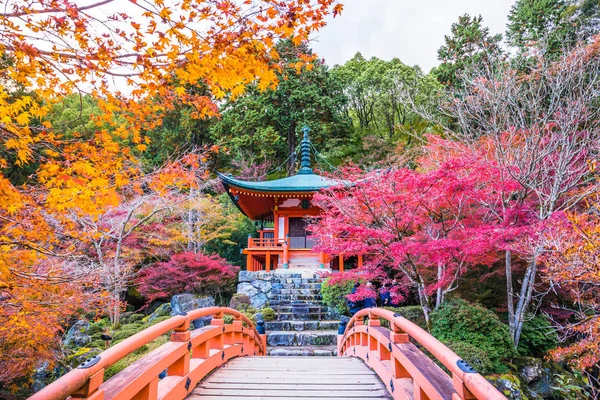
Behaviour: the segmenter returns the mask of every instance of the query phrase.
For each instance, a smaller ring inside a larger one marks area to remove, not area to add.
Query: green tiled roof
[[[218,172],[219,177],[225,186],[231,186],[254,191],[263,192],[312,192],[329,187],[339,185],[341,182],[311,173],[300,174],[276,180],[253,182],[236,179]]]

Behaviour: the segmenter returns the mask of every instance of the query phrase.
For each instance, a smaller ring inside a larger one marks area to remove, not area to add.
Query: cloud
[[[507,21],[507,16],[514,0],[422,0],[418,2],[401,0],[340,0],[344,5],[344,11],[340,17],[330,18],[327,25],[313,39],[312,47],[329,65],[342,64],[352,57],[356,52],[361,52],[367,59],[374,56],[386,60],[396,57],[408,65],[418,65],[426,72],[438,64],[437,57],[437,50],[444,42],[444,36],[449,34],[452,23],[456,22],[459,16],[466,13],[473,15],[481,14],[492,34],[504,33]]]

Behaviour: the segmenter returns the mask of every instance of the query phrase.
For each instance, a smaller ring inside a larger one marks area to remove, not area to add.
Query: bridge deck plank
[[[219,400],[247,398],[252,400],[263,399],[285,399],[300,400],[313,399],[317,400],[350,399],[362,400],[367,399],[392,399],[385,387],[374,372],[358,359],[339,357],[324,358],[318,357],[246,357],[232,360],[206,377],[188,396],[187,400]]]

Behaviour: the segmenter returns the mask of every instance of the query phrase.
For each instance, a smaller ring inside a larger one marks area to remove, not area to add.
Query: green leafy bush
[[[428,329],[422,307],[420,306],[405,306],[403,307],[383,307],[384,309],[389,310],[400,315],[414,323],[420,327],[426,330]],[[387,320],[382,320],[381,322],[382,326],[389,327]]]
[[[139,323],[140,323],[145,316],[144,314],[140,314],[134,313],[135,314],[131,314],[127,319],[128,324]]]
[[[266,307],[262,309],[261,308],[260,313],[262,314],[264,322],[274,321],[276,318],[276,314],[274,309],[269,307]]]
[[[464,360],[466,361],[481,374],[487,375],[495,372],[496,367],[486,351],[472,344],[464,342],[454,342],[450,341],[445,343],[448,347]]]
[[[172,317],[169,315],[164,315],[166,316],[161,316],[154,319],[150,322],[149,322],[148,326],[151,326],[157,324],[170,318]]]
[[[323,281],[321,288],[321,294],[323,299],[323,303],[328,306],[337,310],[341,314],[349,314],[349,309],[347,303],[346,295],[350,294],[351,291],[354,286],[354,282],[349,280],[332,283],[332,278],[330,277]]]
[[[107,319],[101,319],[101,320],[94,322],[90,323],[90,325],[87,331],[87,333],[91,336],[93,336],[97,334],[101,334],[108,327],[110,323]]]
[[[506,373],[508,369],[504,362],[512,358],[515,354],[507,325],[503,324],[495,313],[479,305],[470,304],[463,300],[456,299],[442,306],[439,311],[432,313],[431,320],[431,333],[444,343],[452,343],[456,346],[460,342],[469,344],[486,353],[490,361],[489,371],[495,373]]]
[[[543,357],[551,350],[558,346],[559,342],[556,330],[544,315],[538,315],[534,317],[528,316],[524,324],[517,351],[518,351],[519,355],[526,356]]]

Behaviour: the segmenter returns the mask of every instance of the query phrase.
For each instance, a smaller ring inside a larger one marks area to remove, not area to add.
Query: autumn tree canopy
[[[107,289],[114,294],[122,290],[122,282],[109,282],[93,273],[97,265],[121,275],[132,268],[123,258],[122,244],[146,217],[152,217],[156,202],[150,199],[141,206],[140,199],[153,194],[159,197],[199,184],[197,178],[208,158],[204,151],[176,159],[153,171],[144,171],[138,159],[150,142],[143,131],[161,124],[163,114],[177,103],[193,107],[192,118],[204,118],[218,114],[215,102],[227,95],[233,99],[243,94],[247,85],[254,84],[261,90],[277,86],[278,56],[275,44],[285,38],[299,44],[324,25],[325,16],[342,11],[334,0],[251,1],[185,0],[176,3],[161,0],[120,2],[109,0],[87,3],[75,1],[37,0],[28,2],[7,0],[0,14],[0,143],[0,300],[0,319],[4,328],[0,334],[0,352],[3,358],[21,360],[2,372],[2,383],[29,372],[40,359],[53,359],[59,331],[66,318],[83,304],[92,305],[85,296],[97,294],[96,300],[103,302],[102,292]],[[48,113],[67,96],[77,102],[75,120],[90,119],[84,124],[58,124]],[[192,90],[202,84],[207,91]],[[298,62],[310,62],[309,57]]]

